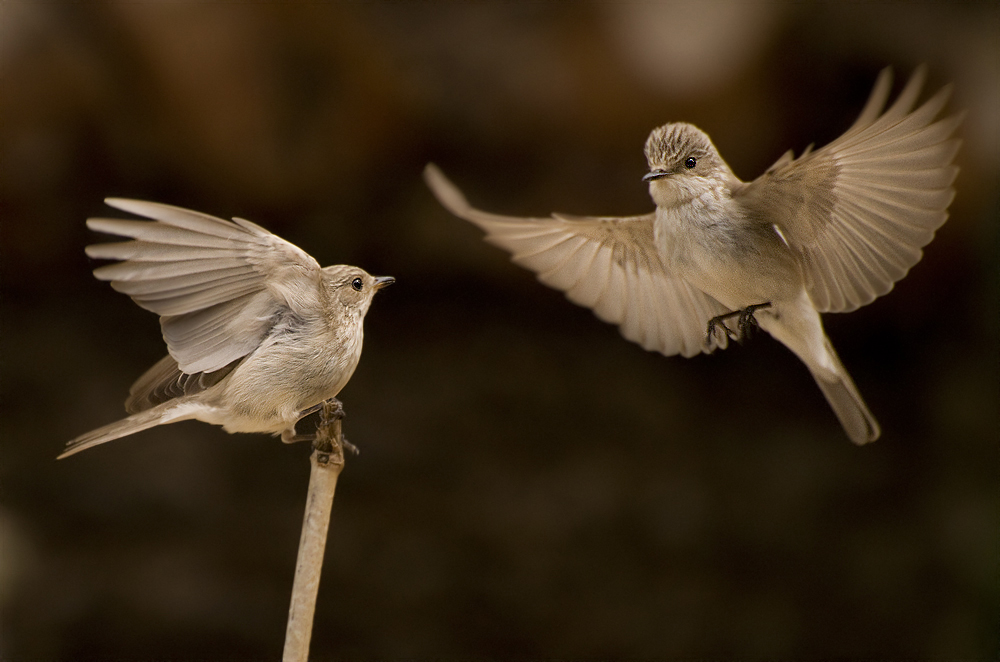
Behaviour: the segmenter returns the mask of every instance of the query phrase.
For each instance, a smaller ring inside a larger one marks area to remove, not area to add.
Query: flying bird
[[[86,223],[91,230],[132,238],[128,241],[87,246],[89,257],[120,261],[97,268],[93,274],[158,316],[169,353],[132,384],[125,406],[130,416],[72,439],[59,458],[156,426],[191,419],[222,426],[227,432],[261,432],[279,435],[286,444],[313,437],[296,433],[295,424],[337,395],[350,379],[361,357],[363,322],[375,292],[395,281],[390,277],[373,277],[358,267],[339,265],[322,268],[308,253],[251,222],[237,217],[230,221],[186,209],[138,200],[106,199],[108,205],[155,221],[91,218]]]
[[[740,340],[754,323],[792,350],[807,366],[851,440],[860,445],[879,438],[880,429],[824,332],[819,313],[852,311],[887,293],[921,259],[922,251],[946,219],[958,167],[952,163],[961,143],[954,135],[963,115],[936,119],[950,96],[949,85],[914,110],[927,72],[920,66],[890,108],[884,111],[891,87],[891,70],[882,70],[861,115],[843,135],[819,150],[808,149],[796,159],[790,150],[757,179],[746,183],[736,177],[705,132],[688,123],[669,123],[653,130],[644,147],[649,170],[644,177],[656,209],[652,213],[629,217],[576,217],[555,213],[549,218],[520,218],[497,215],[472,208],[458,189],[431,163],[425,168],[425,180],[445,208],[485,230],[486,240],[510,252],[514,262],[537,273],[541,282],[565,292],[571,301],[592,309],[601,320],[619,325],[622,336],[651,351],[688,357],[726,347],[731,339]]]

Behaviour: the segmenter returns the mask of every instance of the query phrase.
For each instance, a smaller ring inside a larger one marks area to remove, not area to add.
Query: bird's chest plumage
[[[732,310],[771,300],[780,292],[795,288],[795,266],[790,254],[779,249],[777,235],[748,221],[737,205],[730,201],[696,199],[682,205],[657,209],[655,231],[657,247],[669,271],[717,300]]]
[[[360,358],[363,336],[361,320],[341,320],[335,325],[323,317],[309,321],[277,326],[259,348],[237,367],[227,385],[224,396],[228,407],[233,411],[257,418],[273,420],[276,427],[283,427],[298,418],[298,412],[336,396],[353,374]]]

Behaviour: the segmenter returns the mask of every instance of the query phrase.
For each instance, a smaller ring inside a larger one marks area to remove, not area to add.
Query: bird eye
[[[690,157],[686,159],[684,166],[689,169],[696,167],[697,161],[694,157]]]
[[[363,286],[363,282],[361,278],[355,278],[351,284],[353,288],[357,291],[361,291]]]

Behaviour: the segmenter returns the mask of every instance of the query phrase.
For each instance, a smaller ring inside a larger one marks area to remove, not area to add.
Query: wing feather
[[[210,290],[200,290],[185,294],[172,294],[166,301],[149,301],[133,297],[141,306],[162,316],[179,316],[184,315],[184,311],[195,309],[200,310],[228,301],[237,299],[256,291],[255,287],[244,282],[236,282],[231,284],[214,287]]]
[[[947,218],[947,209],[954,197],[953,183],[959,169],[952,162],[961,144],[953,135],[964,118],[961,114],[935,120],[947,102],[951,91],[947,86],[914,110],[926,76],[925,67],[917,70],[893,104],[883,113],[891,85],[891,73],[886,69],[879,76],[869,101],[852,127],[831,144],[793,160],[786,154],[762,176],[736,192],[733,197],[755,216],[778,226],[792,248],[800,254],[809,296],[820,312],[851,311],[888,292],[921,258],[923,248]]]
[[[186,294],[196,291],[205,290],[207,284],[216,287],[235,282],[246,283],[258,290],[260,285],[252,279],[248,279],[246,270],[244,266],[238,267],[208,272],[198,272],[166,279],[157,279],[124,281],[113,281],[113,286],[117,291],[130,295],[143,295],[150,300],[160,300],[168,298],[176,294]]]
[[[128,241],[88,246],[87,254],[94,258],[120,261],[94,269],[95,276],[133,298],[139,305],[160,315],[161,328],[173,361],[183,374],[214,373],[257,348],[280,317],[289,312],[305,316],[319,309],[320,268],[314,259],[297,247],[244,219],[229,221],[194,211],[146,201],[107,199],[108,205],[155,220],[151,221],[93,218],[86,223],[93,230],[132,238]]]
[[[182,246],[229,248],[233,245],[230,240],[212,235],[194,232],[160,223],[152,223],[144,221],[98,218],[91,218],[87,220],[87,225],[91,230],[139,239],[155,243]]]
[[[104,200],[109,206],[147,218],[153,218],[167,225],[188,230],[195,233],[239,241],[243,239],[245,232],[234,223],[203,213],[153,202],[114,198]]]
[[[601,320],[619,325],[622,336],[648,349],[668,355],[679,354],[690,356],[726,345],[726,338],[705,339],[708,318],[728,311],[719,303],[667,271],[655,248],[653,238],[653,214],[624,218],[604,217],[572,217],[555,214],[549,218],[516,218],[492,214],[472,208],[454,185],[432,164],[425,171],[426,182],[442,204],[454,214],[475,224],[487,233],[486,240],[510,252],[514,262],[537,273],[542,282],[565,293],[571,301],[592,309]]]
[[[594,311],[598,318],[605,322],[614,323],[621,322],[624,318],[629,305],[630,294],[628,281],[629,269],[616,266],[611,259],[610,252],[605,266],[607,271],[604,292],[594,307]]]
[[[131,260],[101,267],[94,270],[94,276],[101,280],[112,281],[169,280],[176,277],[197,274],[211,274],[221,269],[241,268],[247,273],[254,273],[253,267],[240,257],[229,257],[216,259],[190,259],[167,262],[143,262]]]
[[[182,259],[206,259],[225,258],[231,256],[231,250],[224,248],[217,248],[193,246],[180,246],[137,240],[124,242],[113,242],[88,246],[85,253],[91,258],[100,259],[131,260],[144,262],[155,261],[172,261]]]
[[[189,374],[181,372],[177,363],[171,356],[167,355],[148,370],[132,385],[125,406],[127,413],[133,414],[174,398],[201,392],[219,382],[237,365],[238,360],[216,371]]]

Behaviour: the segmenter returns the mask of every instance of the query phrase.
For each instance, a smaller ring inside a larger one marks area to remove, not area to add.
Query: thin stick
[[[311,467],[308,494],[301,534],[284,645],[283,662],[307,662],[315,609],[334,495],[338,478],[344,464],[342,440],[342,410],[335,400],[324,403],[321,422],[317,430],[310,461]]]

